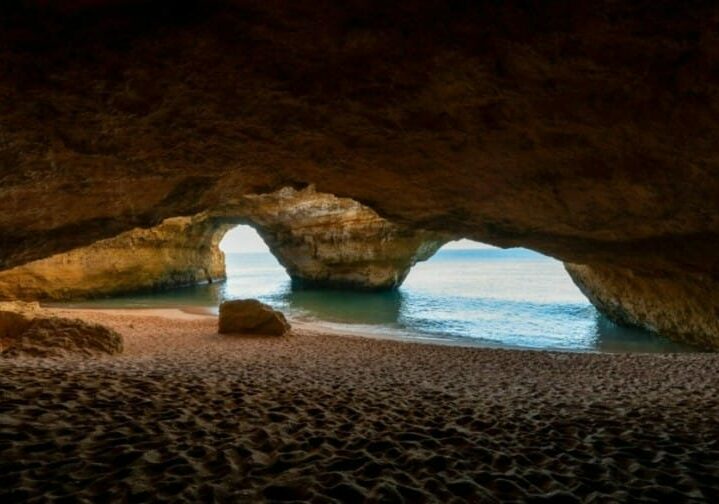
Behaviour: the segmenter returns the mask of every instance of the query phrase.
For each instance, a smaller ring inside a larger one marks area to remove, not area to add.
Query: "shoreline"
[[[486,340],[467,341],[449,338],[435,337],[414,332],[405,332],[408,336],[400,336],[387,331],[374,331],[345,327],[351,324],[342,324],[304,319],[286,316],[294,330],[346,337],[368,338],[374,340],[465,348],[493,349],[523,352],[543,352],[577,354],[601,354],[619,355],[626,354],[649,355],[696,354],[716,353],[701,349],[677,351],[641,351],[622,349],[613,350],[547,347],[542,348],[515,346],[507,344],[491,343]],[[41,304],[48,310],[80,314],[77,318],[82,318],[82,314],[103,313],[114,315],[124,315],[132,317],[142,317],[146,316],[183,321],[217,319],[218,315],[210,308],[202,306],[127,307],[121,308],[108,307],[104,308],[69,307],[52,304]]]
[[[292,327],[292,331],[307,332],[333,336],[360,338],[403,343],[433,345],[466,348],[481,348],[526,351],[555,351],[559,352],[563,350],[545,349],[537,349],[496,345],[474,344],[464,344],[455,340],[417,336],[416,338],[406,338],[383,333],[379,331],[375,332],[335,327],[330,323],[304,320],[291,317],[287,317]],[[212,312],[209,308],[186,306],[154,308],[137,307],[131,308],[68,308],[55,305],[43,306],[48,309],[68,315],[74,314],[79,318],[88,314],[103,314],[133,317],[157,317],[165,319],[183,321],[217,319],[218,315]],[[584,353],[581,349],[575,352]],[[573,349],[566,352],[574,353]],[[245,337],[241,335],[237,337]],[[595,352],[585,351],[591,353]]]
[[[596,350],[548,348],[536,348],[484,343],[466,343],[456,340],[422,336],[417,333],[417,337],[402,337],[379,331],[369,331],[336,326],[329,322],[310,321],[291,317],[287,317],[293,331],[308,332],[331,336],[358,338],[364,338],[374,340],[413,344],[432,345],[473,349],[485,349],[532,352],[579,353],[599,354],[608,353],[625,353],[623,352],[603,352]],[[133,308],[69,308],[53,306],[47,306],[48,309],[71,313],[79,312],[81,319],[83,313],[87,314],[98,313],[135,317],[156,317],[173,320],[198,320],[217,319],[218,315],[211,312],[210,308],[186,306],[154,308],[137,307]],[[653,352],[644,352],[649,355]],[[631,352],[638,354],[642,352]]]

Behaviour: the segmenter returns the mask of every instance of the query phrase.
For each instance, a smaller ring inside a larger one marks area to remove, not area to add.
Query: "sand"
[[[124,335],[126,352],[123,356],[92,359],[0,359],[0,502],[67,501],[261,502],[290,500],[324,502],[494,502],[719,501],[719,354],[630,355],[541,352],[453,347],[323,334],[305,324],[287,338],[218,336],[215,317],[170,311],[55,311],[111,326]]]

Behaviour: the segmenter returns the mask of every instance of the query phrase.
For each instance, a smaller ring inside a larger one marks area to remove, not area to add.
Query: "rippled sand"
[[[530,501],[719,501],[719,354],[639,355],[570,354],[450,347],[321,334],[303,327],[287,338],[217,336],[215,318],[189,315],[172,319],[143,314],[72,311],[71,315],[110,325],[125,336],[126,353],[121,357],[92,360],[0,360],[0,502],[22,502],[57,497],[83,497],[89,502],[162,500],[199,502],[316,501],[457,502]]]

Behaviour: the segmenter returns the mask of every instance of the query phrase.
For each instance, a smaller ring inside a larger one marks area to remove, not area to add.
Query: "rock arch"
[[[267,194],[245,196],[219,210],[190,217],[169,218],[151,229],[136,229],[96,243],[0,272],[0,299],[50,299],[57,300],[100,296],[168,288],[220,280],[225,277],[224,255],[219,248],[219,243],[226,232],[235,225],[245,223],[255,227],[295,284],[372,290],[391,289],[399,286],[415,263],[430,258],[450,237],[438,233],[409,230],[391,223],[368,208],[352,200],[318,192],[309,187],[299,191],[289,188]]]
[[[416,262],[428,259],[453,237],[442,233],[411,229],[391,223],[367,207],[353,200],[318,192],[311,186],[301,190],[286,188],[267,194],[242,196],[213,211],[190,217],[169,218],[151,229],[135,229],[96,243],[0,272],[0,299],[55,300],[95,297],[170,288],[225,279],[224,255],[218,247],[226,231],[239,224],[250,224],[258,231],[296,286],[334,287],[364,290],[393,289],[399,287]],[[661,274],[614,266],[564,263],[569,275],[593,304],[616,323],[641,327],[680,341],[711,347],[719,346],[719,302],[712,277],[666,272]]]
[[[239,202],[213,214],[221,222],[249,222],[265,240],[273,254],[285,268],[295,284],[301,286],[338,287],[368,290],[392,289],[400,286],[415,263],[429,258],[452,237],[448,234],[411,229],[391,223],[369,208],[353,200],[318,192],[311,186],[302,190],[286,188],[273,193],[243,197]]]
[[[580,282],[601,307],[614,297],[634,322],[661,330],[684,324],[686,307],[650,292],[663,284],[689,296],[690,311],[705,322],[688,324],[684,331],[702,330],[701,340],[719,348],[719,334],[714,325],[719,287],[719,111],[718,46],[712,22],[719,12],[717,3],[661,0],[652,3],[578,0],[574,2],[477,2],[399,1],[380,7],[363,1],[330,5],[302,1],[292,10],[283,2],[228,0],[183,4],[172,17],[151,2],[96,0],[52,7],[49,2],[29,1],[0,18],[0,96],[6,106],[0,108],[0,268],[7,269],[109,238],[137,227],[150,228],[169,218],[219,211],[238,197],[315,183],[320,191],[357,200],[408,231],[437,231],[502,246],[526,246],[596,272]],[[633,288],[605,289],[629,280]],[[665,326],[661,311],[677,322]],[[140,8],[144,23],[135,23]]]

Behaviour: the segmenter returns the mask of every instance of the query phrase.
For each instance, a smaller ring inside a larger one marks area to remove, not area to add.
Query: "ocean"
[[[441,250],[428,261],[416,264],[399,291],[378,293],[337,290],[293,290],[288,275],[270,253],[226,253],[227,277],[225,282],[174,289],[168,291],[63,304],[75,307],[129,308],[166,307],[204,307],[216,312],[220,302],[225,299],[256,298],[285,312],[289,317],[315,322],[334,330],[366,333],[408,340],[478,346],[579,351],[622,352],[679,352],[697,350],[687,345],[677,344],[643,330],[618,326],[599,314],[573,283],[559,261],[525,249],[481,249]]]

